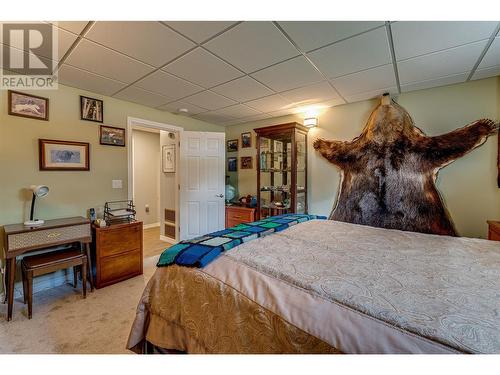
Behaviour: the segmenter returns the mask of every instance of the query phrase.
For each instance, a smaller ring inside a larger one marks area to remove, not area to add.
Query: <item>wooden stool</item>
[[[87,256],[77,249],[71,248],[70,249],[44,253],[31,256],[24,257],[21,262],[23,281],[24,304],[28,303],[28,318],[32,319],[33,277],[57,271],[58,270],[73,267],[74,275],[74,287],[77,288],[77,273],[78,267],[81,267],[83,298],[86,298],[87,264]]]

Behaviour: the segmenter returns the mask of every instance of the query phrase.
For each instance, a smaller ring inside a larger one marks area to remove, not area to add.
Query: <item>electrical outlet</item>
[[[148,213],[150,212],[150,208],[148,204],[146,204],[145,207],[145,212]]]

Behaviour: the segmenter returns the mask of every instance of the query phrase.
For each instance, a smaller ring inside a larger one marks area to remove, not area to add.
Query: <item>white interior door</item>
[[[225,134],[212,132],[196,132],[184,131],[181,136],[180,157],[180,171],[181,175],[180,194],[180,236],[181,240],[193,238],[215,231],[224,229],[225,225]]]

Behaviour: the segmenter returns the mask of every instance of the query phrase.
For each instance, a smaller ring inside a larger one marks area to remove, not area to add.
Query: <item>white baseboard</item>
[[[171,244],[175,244],[176,242],[176,240],[172,238],[162,235],[160,235],[160,240],[162,240],[163,241]]]
[[[148,229],[158,227],[160,226],[160,222],[155,223],[149,224],[143,226],[143,229]]]

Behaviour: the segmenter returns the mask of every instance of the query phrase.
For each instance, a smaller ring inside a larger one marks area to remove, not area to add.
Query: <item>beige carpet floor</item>
[[[15,300],[13,319],[10,323],[6,321],[7,304],[0,304],[0,354],[15,353],[37,354],[42,353],[93,353],[97,354],[126,353],[132,353],[125,348],[137,305],[147,282],[154,272],[159,255],[144,258],[144,274],[140,276],[88,293],[87,298],[83,300],[80,288],[74,290],[70,284],[49,289],[34,294],[33,301],[33,317],[30,321],[27,317],[27,307],[20,298]]]

